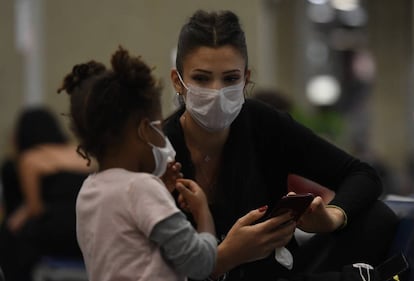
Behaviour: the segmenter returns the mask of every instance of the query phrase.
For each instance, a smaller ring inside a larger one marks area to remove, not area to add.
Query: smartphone
[[[278,201],[274,207],[268,214],[265,218],[269,218],[277,216],[287,212],[291,211],[293,215],[293,220],[297,221],[306,210],[314,199],[314,195],[311,193],[307,193],[303,194],[289,195],[284,196]]]

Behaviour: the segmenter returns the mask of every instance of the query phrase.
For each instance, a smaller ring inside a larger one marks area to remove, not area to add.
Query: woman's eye
[[[209,77],[202,75],[196,75],[192,77],[193,80],[199,82],[205,82],[209,81]]]
[[[240,76],[227,76],[229,77],[225,77],[224,80],[225,82],[229,84],[234,83],[240,80]]]
[[[213,83],[215,78],[207,75],[198,74],[196,75],[191,76],[191,78],[196,84],[204,86],[208,86],[211,83]],[[235,84],[240,80],[242,76],[238,75],[231,75],[227,76],[224,76],[220,78],[219,78],[223,86],[226,86]]]

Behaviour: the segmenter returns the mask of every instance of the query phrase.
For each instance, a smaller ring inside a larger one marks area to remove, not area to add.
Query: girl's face
[[[193,85],[200,87],[214,89],[220,89],[229,86],[238,84],[244,81],[248,82],[250,75],[250,71],[245,71],[245,60],[235,48],[229,45],[228,45],[217,48],[205,47],[200,47],[196,49],[191,53],[186,56],[183,62],[183,79],[186,84]],[[174,70],[172,73],[172,80],[177,92],[184,94],[186,93],[184,86],[180,82],[177,74]]]

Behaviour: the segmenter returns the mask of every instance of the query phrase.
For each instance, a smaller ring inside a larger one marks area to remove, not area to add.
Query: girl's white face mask
[[[156,146],[149,142],[148,144],[152,147],[152,151],[154,158],[155,164],[155,168],[152,174],[158,177],[160,177],[165,173],[167,166],[168,163],[174,161],[176,153],[169,140],[162,132],[162,131],[155,126],[156,124],[160,124],[161,122],[162,121],[158,120],[150,123],[150,124],[165,140],[165,145],[164,147],[160,147]]]
[[[214,89],[204,88],[193,85],[186,85],[183,81],[178,71],[177,72],[178,76],[182,84],[187,90],[185,101],[186,109],[196,121],[202,127],[209,131],[218,131],[223,129],[229,127],[238,115],[244,102],[244,96],[243,92],[244,86],[244,81],[238,84],[222,88],[218,90]]]

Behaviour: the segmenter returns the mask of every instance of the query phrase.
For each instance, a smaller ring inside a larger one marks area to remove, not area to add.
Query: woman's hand
[[[161,180],[163,181],[170,193],[175,189],[177,179],[183,178],[183,174],[181,172],[181,164],[178,162],[171,162],[169,163],[168,163],[166,171],[162,177],[161,175]]]
[[[273,252],[275,248],[282,247],[288,244],[292,237],[297,224],[292,221],[292,215],[288,213],[275,217],[269,219],[264,222],[253,224],[264,215],[267,208],[261,208],[250,212],[238,220],[229,231],[226,237],[218,247],[218,258],[216,267],[213,276],[219,276],[233,268],[243,263],[261,259],[266,257]]]
[[[307,211],[299,220],[297,226],[302,230],[306,232],[318,233],[325,232],[332,232],[338,229],[343,226],[346,219],[345,215],[340,209],[327,207],[323,200],[320,196],[316,196]]]

